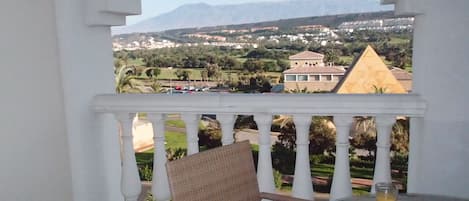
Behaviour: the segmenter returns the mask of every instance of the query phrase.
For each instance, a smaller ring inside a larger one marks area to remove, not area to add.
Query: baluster
[[[228,114],[219,114],[218,116],[217,114],[217,118],[220,122],[222,131],[222,144],[225,145],[232,144],[234,141],[233,135],[233,131],[236,115]]]
[[[120,124],[121,146],[122,167],[121,186],[121,190],[124,197],[126,201],[137,201],[139,195],[141,191],[141,182],[139,176],[133,145],[132,124],[133,117],[135,116],[135,113],[120,113],[115,115]]]
[[[148,119],[152,122],[154,145],[154,157],[153,168],[152,189],[152,193],[153,199],[158,201],[169,200],[171,199],[169,187],[165,165],[167,161],[166,155],[165,144],[165,122],[166,116],[162,114],[148,114]]]
[[[199,152],[198,137],[198,131],[200,119],[200,115],[194,114],[183,114],[182,117],[185,122],[186,126],[187,147],[187,154],[189,155],[194,154]]]
[[[377,129],[377,144],[376,142],[377,150],[375,168],[373,180],[373,185],[371,191],[373,195],[375,192],[375,184],[381,182],[391,182],[390,152],[391,142],[391,136],[392,128],[395,122],[395,117],[391,116],[377,116],[375,121]]]
[[[273,175],[271,153],[271,139],[270,132],[272,120],[272,115],[268,114],[258,114],[254,116],[254,119],[257,124],[259,132],[259,152],[258,163],[257,176],[259,184],[259,190],[262,192],[275,192],[275,188]]]
[[[309,115],[295,115],[293,118],[295,124],[296,130],[296,152],[295,173],[294,177],[292,194],[296,197],[310,200],[314,200],[314,194],[310,171],[309,150],[309,129],[311,125],[311,121],[312,117]]]
[[[351,126],[353,122],[353,116],[335,116],[334,121],[336,128],[336,154],[334,172],[332,184],[331,189],[330,200],[333,201],[353,196],[352,195],[352,189],[350,172],[349,151],[349,134]]]

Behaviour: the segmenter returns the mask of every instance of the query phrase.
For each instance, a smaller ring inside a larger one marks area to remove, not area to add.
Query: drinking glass
[[[376,194],[376,201],[397,201],[398,190],[397,189],[392,183],[377,183],[375,184]]]

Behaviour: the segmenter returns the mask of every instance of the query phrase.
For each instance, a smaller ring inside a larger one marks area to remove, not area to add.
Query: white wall
[[[67,144],[63,95],[60,76],[53,0],[2,0],[0,4],[0,65],[1,69],[0,92],[0,201],[67,201],[72,199],[70,169],[68,157],[69,151]]]
[[[421,128],[421,132],[415,132],[411,133],[411,154],[409,176],[409,192],[438,194],[469,198],[469,88],[469,38],[469,11],[469,0],[453,0],[449,1],[433,0],[398,0],[396,7],[396,12],[411,12],[420,13],[415,20],[414,47],[414,87],[413,92],[420,94],[427,101],[428,109],[424,119],[414,120],[411,124],[413,132]]]
[[[89,105],[96,94],[114,93],[113,59],[110,26],[114,24],[120,24],[125,22],[126,9],[132,10],[140,5],[140,1],[92,0],[55,0],[55,7],[58,38],[58,44],[60,55],[61,74],[64,92],[65,108],[67,131],[70,148],[71,170],[73,181],[73,201],[116,201],[123,200],[120,190],[120,165],[119,141],[116,122],[110,115],[96,115]]]

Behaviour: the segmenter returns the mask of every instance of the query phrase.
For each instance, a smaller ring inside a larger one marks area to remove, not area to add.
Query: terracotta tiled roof
[[[332,66],[333,67],[300,67],[289,69],[283,72],[285,74],[344,74],[345,72],[345,70],[344,69],[340,67],[336,67]]]
[[[391,71],[393,75],[394,75],[397,80],[412,80],[412,74],[407,72],[407,71],[404,70],[399,68],[392,68]]]
[[[293,55],[288,58],[291,60],[295,60],[312,59],[323,59],[324,57],[324,55],[322,54],[310,51],[304,51],[297,54]]]

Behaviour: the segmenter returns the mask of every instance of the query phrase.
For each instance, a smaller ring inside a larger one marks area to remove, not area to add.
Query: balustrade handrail
[[[105,113],[132,112],[165,113],[228,114],[251,114],[256,113],[279,114],[302,114],[332,116],[337,115],[372,116],[381,115],[419,117],[424,115],[426,108],[426,102],[417,94],[102,94],[94,97],[91,106],[95,112]]]

